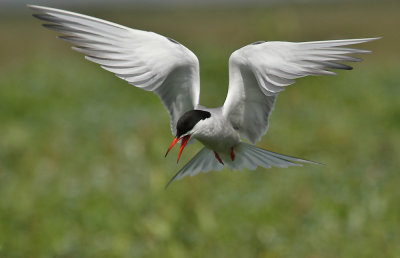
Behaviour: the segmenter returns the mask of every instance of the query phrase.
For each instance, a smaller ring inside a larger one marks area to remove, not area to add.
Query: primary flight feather
[[[241,141],[240,136],[247,139],[254,144],[267,132],[269,116],[273,109],[278,94],[291,84],[295,83],[295,79],[311,75],[334,75],[333,69],[351,70],[350,66],[342,64],[343,61],[354,62],[362,60],[348,55],[368,53],[371,51],[344,47],[348,45],[364,43],[378,38],[351,39],[295,43],[291,42],[267,42],[261,41],[250,44],[235,51],[229,59],[229,89],[224,105],[218,108],[207,108],[199,105],[200,87],[199,64],[197,57],[187,48],[173,39],[151,32],[134,29],[96,18],[68,11],[35,5],[27,6],[37,12],[33,16],[46,22],[43,26],[61,33],[60,38],[74,44],[73,49],[84,54],[86,59],[99,64],[104,69],[114,73],[120,78],[137,87],[157,94],[169,113],[171,130],[175,138],[168,150],[167,154],[177,142],[181,143],[178,161],[188,141],[195,138],[205,146],[171,179],[170,183],[187,175],[193,176],[199,173],[223,169],[226,164],[231,169],[254,169],[260,166],[265,168],[299,166],[303,163],[317,163],[310,161],[272,152]]]

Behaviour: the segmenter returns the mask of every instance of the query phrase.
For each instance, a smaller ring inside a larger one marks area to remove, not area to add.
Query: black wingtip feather
[[[265,41],[257,41],[250,44],[251,45],[257,45],[262,44],[267,42]]]
[[[65,28],[64,27],[59,25],[54,24],[50,24],[44,23],[46,24],[42,24],[42,26],[48,29],[56,30],[60,30]]]
[[[32,16],[40,20],[42,20],[48,22],[55,22],[55,21],[54,17],[46,14],[32,14]]]
[[[166,37],[169,41],[179,45],[181,45],[179,42],[171,38],[167,37]]]
[[[347,65],[336,63],[333,64],[335,65],[329,68],[338,69],[349,70],[353,70],[353,67]]]

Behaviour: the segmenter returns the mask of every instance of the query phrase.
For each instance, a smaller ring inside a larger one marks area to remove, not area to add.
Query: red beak
[[[179,139],[175,137],[175,138],[168,149],[165,155],[165,157],[167,156],[169,152],[178,141],[181,140],[181,145],[177,161],[177,164],[181,156],[183,150],[187,144],[191,136],[192,135],[188,135],[180,138]]]

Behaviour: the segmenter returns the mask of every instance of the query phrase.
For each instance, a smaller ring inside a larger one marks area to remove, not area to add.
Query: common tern
[[[371,51],[344,47],[343,46],[368,42],[380,38],[370,38],[301,42],[259,41],[245,46],[232,53],[229,59],[229,84],[228,93],[223,106],[218,108],[207,108],[199,104],[200,88],[199,63],[195,54],[175,40],[155,33],[126,27],[115,23],[68,11],[35,5],[27,5],[36,12],[33,16],[46,22],[43,26],[61,33],[60,38],[73,44],[73,49],[84,54],[86,59],[99,64],[104,69],[114,73],[134,86],[157,94],[169,113],[171,130],[175,137],[165,156],[179,141],[181,145],[178,157],[178,162],[185,147],[189,141],[197,140],[205,146],[170,180],[169,184],[188,175],[194,176],[199,173],[223,169],[226,164],[230,169],[255,169],[259,166],[264,168],[279,167],[300,166],[304,163],[319,164],[314,162],[265,150],[254,145],[267,132],[270,115],[276,101],[277,95],[298,78],[310,75],[335,75],[332,69],[352,70],[350,66],[342,64],[343,61],[356,62],[362,59],[348,55],[369,53]],[[242,142],[241,137],[247,139],[250,143]]]

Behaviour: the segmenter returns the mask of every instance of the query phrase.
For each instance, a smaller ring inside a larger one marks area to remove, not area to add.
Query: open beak
[[[192,135],[187,135],[180,138],[175,137],[175,138],[168,149],[165,155],[165,157],[167,156],[169,152],[178,141],[181,140],[181,145],[177,161],[177,164],[181,156],[183,150],[187,144],[191,136]]]

